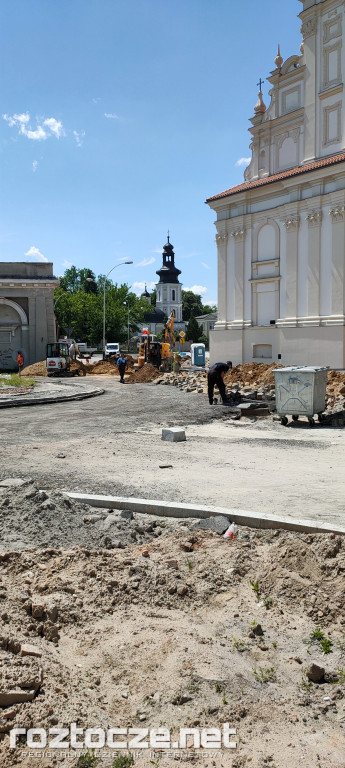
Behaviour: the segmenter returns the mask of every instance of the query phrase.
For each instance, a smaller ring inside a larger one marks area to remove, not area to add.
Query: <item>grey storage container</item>
[[[303,415],[307,417],[311,426],[314,425],[314,414],[318,414],[319,420],[323,419],[321,415],[325,408],[327,373],[328,369],[325,367],[302,366],[296,367],[288,367],[274,370],[275,382],[276,410],[281,419],[281,423],[287,426],[288,420],[287,416],[291,415],[293,420],[297,421],[298,417]]]

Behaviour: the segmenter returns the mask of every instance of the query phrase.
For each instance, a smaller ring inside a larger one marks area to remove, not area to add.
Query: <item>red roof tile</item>
[[[291,169],[264,178],[249,182],[245,182],[218,194],[207,199],[206,203],[221,199],[244,191],[249,190],[282,180],[291,177],[321,168],[333,165],[345,161],[345,153],[340,154],[321,159],[303,166],[297,166]]]

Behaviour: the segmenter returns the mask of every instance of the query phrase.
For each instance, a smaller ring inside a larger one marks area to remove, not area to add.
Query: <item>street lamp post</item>
[[[129,302],[127,301],[122,303],[127,307],[127,348],[129,352],[130,329],[129,318],[130,317]]]
[[[105,356],[105,297],[106,281],[111,272],[117,267],[122,265],[125,264],[133,264],[133,261],[124,261],[126,262],[121,262],[115,265],[108,273],[105,277],[104,281],[103,294],[103,338],[102,342],[103,354],[103,359]]]

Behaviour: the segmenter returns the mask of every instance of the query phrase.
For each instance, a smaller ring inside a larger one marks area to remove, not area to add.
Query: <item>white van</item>
[[[107,343],[105,347],[104,355],[104,359],[108,359],[117,355],[120,353],[120,347],[119,343]]]

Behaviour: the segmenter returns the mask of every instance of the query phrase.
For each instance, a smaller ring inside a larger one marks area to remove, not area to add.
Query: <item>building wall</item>
[[[46,354],[46,343],[55,340],[54,291],[60,282],[53,275],[53,265],[49,263],[26,263],[21,262],[11,263],[0,263],[0,370],[13,370],[17,368],[16,359],[19,352],[23,353],[25,365],[44,359]]]
[[[300,56],[295,54],[285,61],[277,53],[276,66],[268,79],[272,86],[270,106],[266,110],[261,91],[252,122],[252,160],[245,173],[245,184],[209,199],[210,206],[217,213],[216,234],[218,266],[218,320],[210,338],[210,360],[231,358],[236,363],[279,360],[287,364],[317,364],[344,367],[345,287],[345,106],[344,72],[345,68],[345,3],[341,0],[301,0],[303,9],[300,15],[303,39]],[[332,162],[326,167],[315,161],[328,157]],[[315,164],[309,171],[305,165],[309,163]]]

